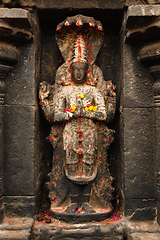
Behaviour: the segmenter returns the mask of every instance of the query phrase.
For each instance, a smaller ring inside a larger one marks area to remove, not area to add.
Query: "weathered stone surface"
[[[9,218],[5,217],[3,222],[0,226],[0,239],[5,240],[7,239],[12,240],[18,240],[18,239],[22,240],[26,240],[30,239],[32,224],[33,226],[33,219],[31,218],[26,217],[24,218]]]
[[[154,164],[153,155],[153,139],[152,118],[152,109],[148,108],[149,109],[142,108],[136,109],[124,108],[123,116],[124,118],[124,164],[125,190],[125,194],[126,198],[155,198],[156,186],[156,181],[154,169],[153,164]]]
[[[5,93],[6,91],[5,98],[5,103],[11,105],[9,104],[31,105],[35,105],[35,85],[34,81],[35,77],[35,70],[34,66],[35,64],[35,54],[34,52],[35,50],[33,42],[32,44],[29,43],[24,46],[19,48],[21,52],[21,56],[18,63],[14,68],[11,74],[6,80],[6,88]]]
[[[63,239],[72,240],[76,239],[97,240],[120,240],[124,239],[124,224],[123,222],[119,222],[114,224],[114,223],[110,225],[101,225],[96,223],[82,224],[84,225],[78,224],[70,224],[68,225],[64,223],[59,223],[59,227],[58,227],[52,223],[51,225],[41,224],[36,223],[34,227],[33,234],[33,238],[34,236],[36,240],[58,240]]]
[[[124,55],[125,57],[123,61],[124,61],[124,68],[123,66],[124,74],[124,79],[123,100],[124,107],[130,108],[131,107],[135,108],[136,107],[152,107],[153,96],[153,92],[152,88],[153,80],[148,69],[141,66],[140,62],[137,58],[138,52],[138,48],[129,46],[130,45],[125,45],[124,48]]]
[[[119,0],[110,1],[106,1],[108,2],[102,0],[98,1],[98,0],[91,1],[87,0],[87,1],[84,0],[80,2],[78,2],[75,0],[72,1],[68,0],[64,2],[65,1],[61,0],[58,2],[50,0],[47,1],[43,0],[35,0],[35,3],[38,8],[60,8],[58,9],[67,8],[102,8],[114,8],[112,9],[118,8],[122,8],[124,6],[124,2]]]
[[[152,5],[148,6],[150,5],[139,5],[135,6],[129,6],[127,12],[127,18],[129,18],[131,16],[139,17],[140,16],[160,16],[160,8],[158,6]]]
[[[138,199],[126,199],[125,202],[125,215],[130,217],[131,220],[137,221],[154,220],[156,216],[156,200]]]
[[[11,231],[3,230],[4,231],[0,231],[0,239],[3,240],[28,240],[30,236],[30,232],[27,230],[22,230],[14,231],[16,230]]]
[[[132,233],[130,236],[129,240],[147,240],[145,239],[150,240],[159,240],[160,238],[160,233]]]
[[[34,107],[30,106],[13,106],[6,106],[5,109],[4,142],[5,146],[4,159],[5,159],[4,164],[4,189],[5,195],[34,195],[34,119],[35,111]]]
[[[14,217],[12,218],[19,217],[33,217],[35,201],[35,197],[33,196],[20,196],[22,197],[16,196],[5,196],[7,197],[3,197],[4,211],[6,217]]]

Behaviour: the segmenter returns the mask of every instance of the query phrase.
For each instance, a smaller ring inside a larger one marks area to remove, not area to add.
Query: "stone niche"
[[[34,239],[38,240],[69,239],[83,239],[130,240],[147,238],[148,239],[160,239],[160,229],[157,222],[160,222],[159,171],[159,79],[159,40],[160,34],[159,27],[160,5],[147,5],[149,1],[144,1],[144,5],[139,5],[134,1],[134,7],[128,0],[126,4],[122,1],[93,1],[83,1],[77,5],[77,1],[65,1],[65,3],[52,1],[9,1],[5,0],[1,2],[0,15],[0,30],[1,34],[0,53],[0,180],[0,239]],[[47,184],[52,166],[53,149],[51,145],[46,139],[50,132],[51,126],[45,118],[39,103],[39,84],[44,81],[51,85],[55,82],[57,68],[65,62],[56,44],[55,33],[57,25],[69,17],[79,14],[92,17],[102,23],[104,31],[104,40],[96,60],[96,65],[100,67],[106,81],[111,81],[116,87],[116,111],[113,121],[108,124],[108,128],[115,130],[114,143],[112,143],[107,153],[110,173],[113,178],[112,186],[114,187],[112,204],[114,209],[113,216],[104,221],[80,223],[70,223],[52,218],[48,217],[50,206],[49,194]],[[116,216],[117,211],[121,213]]]

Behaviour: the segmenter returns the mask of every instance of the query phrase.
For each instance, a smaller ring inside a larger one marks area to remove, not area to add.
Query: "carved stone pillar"
[[[160,212],[159,214],[160,208],[160,171],[160,65],[156,65],[151,67],[150,70],[155,80],[155,82],[153,86],[154,94],[154,108],[155,126],[155,152],[156,168],[156,172],[157,190],[158,208],[158,220],[160,223]]]
[[[159,185],[155,172],[159,172],[159,161],[160,153],[159,149],[160,139],[159,121],[160,91],[160,80],[159,75],[160,71],[159,64],[159,45],[157,41],[160,36],[159,20],[160,12],[160,8],[157,6],[150,6],[140,5],[138,6],[130,6],[127,10],[124,23],[125,27],[124,52],[124,74],[123,109],[122,116],[124,125],[124,166],[125,178],[124,182],[125,202],[125,215],[128,216],[132,220],[154,220],[156,216],[159,217],[159,205],[158,188],[155,187]],[[153,87],[153,80],[150,74],[150,69],[156,80]]]
[[[40,47],[39,28],[36,14],[31,15],[28,11],[21,9],[16,9],[0,8],[0,33],[1,37],[0,48],[0,199],[1,215],[0,220],[2,220],[2,214],[4,211],[4,217],[16,217],[23,218],[24,216],[30,218],[27,233],[29,236],[33,220],[32,218],[35,210],[36,202],[36,198],[39,187],[41,174],[39,174],[39,162],[41,151],[37,148],[40,146],[39,141],[38,112],[38,107],[36,97],[39,82],[36,86],[36,81],[40,81],[39,72]],[[15,239],[18,239],[18,233],[15,232]],[[3,234],[9,234],[4,232]]]
[[[3,137],[4,131],[4,106],[5,88],[5,80],[8,74],[12,69],[13,64],[17,62],[18,57],[19,53],[15,46],[14,46],[10,44],[2,43],[1,41],[0,46],[0,63],[1,61],[0,68],[0,198],[2,198],[3,194],[3,175],[4,151],[4,135]],[[1,205],[0,212],[0,221],[2,220],[3,208]]]

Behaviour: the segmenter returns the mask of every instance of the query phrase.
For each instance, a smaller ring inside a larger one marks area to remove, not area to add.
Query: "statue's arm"
[[[55,96],[55,110],[54,119],[55,123],[57,121],[68,121],[69,119],[70,118],[68,113],[66,111],[65,113],[66,105],[65,107],[66,103],[65,105],[66,101],[65,92],[63,89],[60,89]]]
[[[106,114],[106,110],[105,106],[104,97],[101,91],[96,89],[94,91],[94,98],[95,106],[97,107],[97,111],[96,111],[89,113],[91,112],[86,112],[86,117],[94,119],[100,121],[105,121],[107,116]]]
[[[44,113],[44,114],[46,118],[49,122],[53,122],[54,116],[54,85],[52,86],[47,83],[48,82],[42,81],[44,82],[40,83],[39,88],[39,94],[40,104]]]
[[[105,92],[105,98],[106,106],[107,118],[107,122],[110,122],[113,118],[115,114],[116,108],[116,94],[114,90],[115,90],[115,86],[113,85],[111,81],[108,81],[106,84],[106,88],[107,90]]]

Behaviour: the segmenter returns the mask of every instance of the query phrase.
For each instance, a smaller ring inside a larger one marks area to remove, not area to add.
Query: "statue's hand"
[[[108,95],[113,97],[116,96],[115,91],[114,93],[115,87],[112,83],[113,82],[108,82],[107,87],[107,93]]]
[[[42,100],[48,97],[50,93],[50,86],[47,82],[43,81],[44,82],[40,83],[39,88],[39,96]]]

